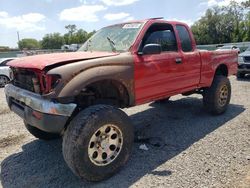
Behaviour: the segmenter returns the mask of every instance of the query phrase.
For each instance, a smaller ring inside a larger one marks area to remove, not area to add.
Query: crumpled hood
[[[108,57],[118,55],[119,53],[99,52],[72,52],[68,53],[61,53],[47,54],[31,56],[25,57],[18,59],[12,61],[7,64],[12,67],[24,68],[37,69],[42,70],[46,67],[57,64],[64,63],[71,63],[77,61],[92,59],[104,57]]]

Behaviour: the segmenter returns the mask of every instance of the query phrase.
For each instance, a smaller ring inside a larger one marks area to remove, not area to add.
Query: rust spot
[[[49,112],[52,114],[58,114],[57,110],[55,108],[51,108]]]
[[[32,117],[33,115],[36,119],[41,120],[43,116],[43,114],[39,112],[33,111],[32,113]]]

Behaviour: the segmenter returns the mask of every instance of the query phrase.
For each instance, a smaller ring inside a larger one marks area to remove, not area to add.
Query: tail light
[[[60,75],[44,75],[42,76],[41,85],[41,89],[43,94],[46,94],[52,91],[57,85],[60,81],[61,79]]]

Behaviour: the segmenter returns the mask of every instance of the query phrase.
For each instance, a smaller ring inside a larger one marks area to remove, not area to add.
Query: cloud
[[[83,5],[78,7],[67,9],[65,9],[59,14],[60,20],[69,21],[80,21],[91,22],[95,22],[99,20],[97,15],[95,13],[108,9],[102,5]]]
[[[8,13],[3,11],[0,12],[0,17],[6,18],[7,16],[8,18]]]
[[[79,0],[79,2],[85,4],[86,5],[87,4],[87,0]]]
[[[123,19],[130,16],[130,15],[131,14],[122,12],[120,13],[113,13],[115,14],[109,13],[105,15],[104,16],[105,19],[110,21]]]
[[[136,19],[132,16],[127,17],[124,21],[125,22],[131,21]]]
[[[231,0],[206,0],[208,1],[204,1],[199,4],[201,5],[205,5],[209,7],[216,6],[216,5],[219,6],[228,6],[230,4]],[[233,0],[238,3],[244,2],[247,0]]]
[[[6,12],[0,12],[0,25],[10,29],[14,29],[22,31],[26,31],[28,32],[40,30],[45,30],[45,27],[38,25],[42,22],[45,21],[45,16],[39,13],[30,13],[18,16],[11,16]]]
[[[140,0],[101,0],[101,2],[102,2],[108,6],[121,6],[133,4],[138,1]]]
[[[182,22],[190,26],[193,25],[194,21],[190,19],[183,19],[173,18],[169,18],[171,19],[167,19],[165,20],[173,21],[177,21]]]

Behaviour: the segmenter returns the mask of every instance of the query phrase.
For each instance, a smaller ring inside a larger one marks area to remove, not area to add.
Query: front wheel
[[[105,105],[97,105],[88,108],[78,113],[78,114],[71,122],[65,133],[63,140],[63,153],[65,161],[73,172],[78,176],[89,181],[100,181],[109,178],[114,174],[127,162],[131,152],[134,138],[134,134],[133,127],[128,116],[122,111],[114,107]]]
[[[5,85],[9,83],[10,79],[9,81],[9,78],[3,75],[0,75],[0,87],[4,87]]]
[[[231,86],[230,82],[228,78],[224,76],[216,76],[214,79],[212,84],[210,88],[205,89],[203,95],[203,103],[206,110],[211,113],[215,115],[217,115],[221,114],[225,112],[227,108],[231,98]]]

